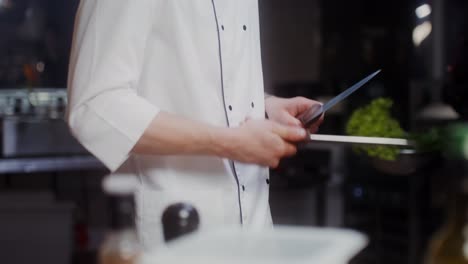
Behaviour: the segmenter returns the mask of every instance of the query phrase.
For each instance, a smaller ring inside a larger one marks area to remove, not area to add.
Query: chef
[[[268,201],[269,180],[268,167],[276,167],[281,158],[296,154],[296,143],[305,140],[307,133],[296,117],[317,102],[303,98],[283,99],[264,95],[260,45],[258,2],[252,0],[82,0],[78,9],[69,72],[69,106],[67,119],[72,132],[81,143],[114,173],[124,172],[138,179],[138,187],[135,195],[137,207],[136,225],[143,245],[147,248],[152,248],[162,241],[160,221],[163,210],[170,204],[177,202],[188,202],[196,207],[201,217],[201,229],[240,225],[257,230],[270,227],[272,223]],[[309,129],[313,132],[317,129],[317,125]]]

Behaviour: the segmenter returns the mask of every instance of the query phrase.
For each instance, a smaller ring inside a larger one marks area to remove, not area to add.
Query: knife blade
[[[323,105],[319,105],[315,104],[305,112],[297,118],[302,122],[305,127],[310,127],[313,123],[317,121],[320,116],[325,112],[346,98],[364,85],[381,72],[381,69],[371,74],[352,86],[341,93]]]

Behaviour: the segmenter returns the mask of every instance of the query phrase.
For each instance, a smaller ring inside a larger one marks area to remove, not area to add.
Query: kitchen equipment
[[[15,157],[46,156],[71,155],[90,155],[77,141],[71,134],[67,125],[63,118],[67,100],[67,94],[65,89],[42,88],[30,91],[23,89],[0,90],[0,157],[10,158]]]
[[[7,117],[0,120],[0,156],[9,157],[46,156],[69,155],[78,154],[87,155],[88,153],[77,141],[71,134],[65,121],[61,119],[47,119],[35,117]]]
[[[379,171],[392,175],[408,175],[423,167],[432,161],[437,158],[437,153],[429,152],[419,152],[414,149],[415,143],[410,140],[399,138],[366,137],[352,136],[322,135],[310,135],[311,141],[345,144],[384,145],[402,147],[396,160],[385,160],[377,158],[370,158],[371,164]]]
[[[165,241],[168,242],[181,237],[182,236],[189,234],[197,230],[199,226],[200,221],[198,213],[196,209],[192,205],[185,203],[176,203],[166,208],[163,214],[162,218],[163,232]]]
[[[133,194],[114,194],[111,196],[113,217],[112,228],[104,240],[99,249],[98,260],[99,258],[99,264],[132,264],[137,263],[137,259],[141,255],[142,249],[138,239],[138,236],[135,229],[135,210]]]
[[[385,160],[377,158],[371,158],[371,163],[375,168],[381,172],[391,175],[409,175],[428,165],[438,157],[437,153],[428,152],[422,153],[416,151],[411,149],[401,149],[396,159],[397,160]]]
[[[166,248],[159,248],[142,256],[140,264],[161,263],[200,263],[207,264],[216,263],[232,264],[236,263],[253,264],[282,264],[286,263],[291,264],[313,263],[328,264],[345,264],[367,244],[367,239],[364,235],[351,230],[324,228],[278,226],[273,229],[266,229],[258,231],[233,227],[209,231],[200,231],[169,243]]]
[[[332,135],[328,135],[314,134],[310,136],[310,140],[315,141],[335,143],[348,144],[356,144],[379,145],[385,145],[406,147],[410,147],[414,146],[414,142],[410,140],[399,138],[394,138],[372,137],[350,136]]]
[[[299,120],[303,123],[305,127],[310,127],[313,123],[317,121],[320,116],[328,110],[346,98],[360,88],[369,81],[377,75],[382,70],[379,70],[366,77],[346,90],[323,105],[314,105],[308,110],[304,113],[299,116]]]

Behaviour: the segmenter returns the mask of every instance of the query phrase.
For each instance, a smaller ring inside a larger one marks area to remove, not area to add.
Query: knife
[[[322,114],[346,98],[360,88],[369,81],[377,75],[382,70],[379,70],[371,74],[352,86],[335,97],[323,105],[315,104],[297,118],[302,122],[305,127],[309,127],[315,122],[319,119]]]

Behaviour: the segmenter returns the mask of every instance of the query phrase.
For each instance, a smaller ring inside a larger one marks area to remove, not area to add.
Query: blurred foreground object
[[[346,263],[367,245],[367,238],[363,235],[354,231],[323,228],[288,227],[284,226],[258,231],[237,228],[221,229],[216,231],[198,232],[167,244],[167,248],[158,250],[147,254],[142,257],[140,264],[165,263],[176,264],[180,263],[227,264],[233,263],[252,264],[256,263],[281,264],[287,263],[292,264],[312,263],[329,264],[339,264]]]
[[[105,178],[103,182],[103,187],[106,192],[111,195],[112,219],[112,229],[101,246],[99,252],[99,264],[131,264],[136,263],[142,251],[135,228],[135,218],[134,193],[136,186],[136,182],[133,177],[126,175],[113,175]]]
[[[180,237],[191,233],[197,230],[200,222],[198,213],[196,209],[192,206],[188,204],[184,203],[178,203],[168,207],[164,212],[162,218],[164,237],[165,241],[168,242]]]
[[[101,246],[99,254],[99,264],[129,264],[136,263],[137,259],[141,253],[141,249],[135,229],[134,224],[134,206],[133,195],[122,195],[117,197],[113,197],[114,217],[112,225],[112,231],[107,236],[104,242]]]
[[[468,263],[468,151],[468,123],[449,126],[446,138],[445,153],[448,159],[447,164],[447,169],[448,175],[444,175],[451,181],[450,192],[450,197],[447,207],[448,211],[444,226],[434,235],[430,243],[427,255],[427,260],[428,264],[461,264]]]

